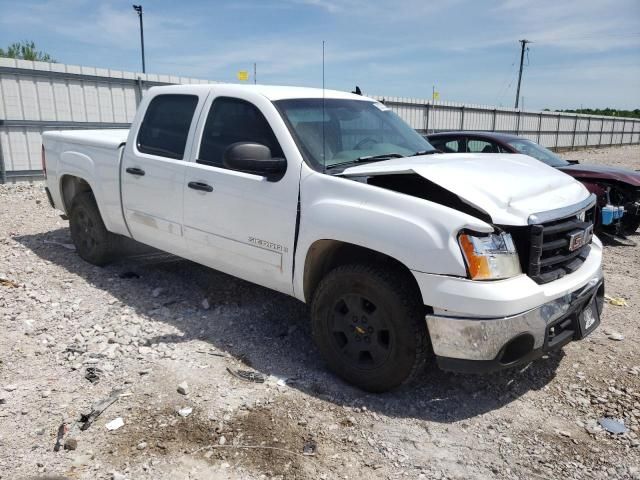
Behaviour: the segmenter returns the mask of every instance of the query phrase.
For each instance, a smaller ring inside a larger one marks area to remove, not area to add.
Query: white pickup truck
[[[591,233],[595,198],[569,176],[524,155],[477,154],[441,154],[383,104],[362,96],[314,88],[220,85],[153,87],[145,96],[130,130],[66,131],[44,133],[43,158],[50,202],[69,217],[71,234],[79,255],[91,264],[104,265],[117,254],[118,239],[123,236],[293,296],[310,305],[313,336],[327,363],[338,375],[367,391],[385,391],[412,379],[432,354],[442,369],[480,373],[524,363],[590,333],[598,326],[603,305],[602,243]]]

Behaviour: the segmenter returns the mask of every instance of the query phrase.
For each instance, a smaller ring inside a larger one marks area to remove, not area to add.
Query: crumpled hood
[[[587,180],[615,180],[636,187],[640,187],[640,171],[636,171],[624,168],[591,164],[581,164],[559,167],[560,170],[576,178]]]
[[[539,161],[527,156],[518,154],[438,154],[394,159],[347,168],[342,172],[342,176],[371,176],[415,173],[455,194],[463,200],[488,214],[495,224],[510,225],[527,225],[530,215],[573,205],[587,198],[589,194],[585,187],[571,177]]]

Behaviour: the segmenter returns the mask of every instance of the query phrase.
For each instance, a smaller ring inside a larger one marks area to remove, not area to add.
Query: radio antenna
[[[322,44],[322,147],[323,169],[323,173],[326,173],[326,167],[325,144],[325,42],[323,39]]]

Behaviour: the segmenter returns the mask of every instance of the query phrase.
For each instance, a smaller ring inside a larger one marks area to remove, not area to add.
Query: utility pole
[[[521,83],[523,68],[523,61],[527,43],[531,43],[531,41],[524,39],[518,41],[521,43],[521,52],[519,72],[517,90],[515,102],[515,106],[514,108],[518,109],[519,102]]]
[[[141,46],[142,64],[142,72],[146,74],[145,63],[144,38],[143,29],[143,9],[142,5],[133,5],[133,8],[137,13],[139,17],[140,29]]]

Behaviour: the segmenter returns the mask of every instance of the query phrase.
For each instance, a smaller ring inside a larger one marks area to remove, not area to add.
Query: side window
[[[168,94],[157,96],[151,100],[144,117],[137,138],[137,149],[141,152],[176,159],[182,160],[190,127],[198,101],[198,97],[194,95]]]
[[[488,141],[484,140],[473,139],[469,139],[467,143],[468,151],[472,153],[499,153],[500,151],[498,145],[493,142]]]
[[[429,141],[436,148],[444,153],[455,153],[464,152],[463,144],[461,141],[444,138],[437,138]]]
[[[269,147],[274,158],[284,157],[282,150],[269,124],[257,107],[246,101],[234,98],[221,97],[214,100],[208,115],[204,128],[197,162],[218,167],[223,167],[223,154],[230,145],[237,142],[253,142],[262,144]]]

